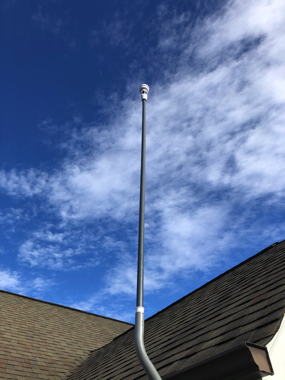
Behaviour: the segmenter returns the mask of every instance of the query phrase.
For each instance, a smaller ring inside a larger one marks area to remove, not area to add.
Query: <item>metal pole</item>
[[[144,277],[144,224],[145,202],[145,171],[146,141],[146,99],[142,99],[142,134],[141,157],[141,166],[140,189],[140,199],[139,222],[139,227],[138,250],[138,255],[137,288],[137,299],[136,306],[143,306]]]
[[[145,145],[146,141],[146,107],[147,95],[149,91],[149,87],[145,84],[140,86],[142,102],[142,136],[141,159],[140,197],[139,226],[138,257],[137,282],[137,294],[135,326],[135,346],[138,358],[146,373],[150,380],[162,380],[149,358],[145,350],[144,343],[144,318],[143,295],[144,269],[144,223],[145,201],[145,157],[146,149]]]

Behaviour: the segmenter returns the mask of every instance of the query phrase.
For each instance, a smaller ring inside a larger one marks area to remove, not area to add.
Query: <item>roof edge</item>
[[[182,370],[163,376],[163,380],[186,380],[190,378],[196,378],[200,380],[229,380],[235,378],[242,380],[249,380],[253,378],[260,378],[265,376],[274,374],[273,368],[269,356],[267,348],[250,342],[245,342],[235,347],[200,362]]]
[[[38,299],[23,295],[7,291],[0,289],[0,292],[9,294],[24,298],[29,299],[35,301],[44,303],[68,309],[83,313],[92,315],[98,317],[111,320],[122,323],[130,325],[131,327],[135,325],[134,324],[116,319],[109,317],[104,316],[93,313],[78,309],[74,308],[59,304],[53,303],[49,301],[46,301]]]
[[[251,260],[277,245],[281,244],[281,243],[285,242],[285,238],[283,241],[277,242],[274,243],[264,249],[238,264],[224,272],[219,275],[215,277],[211,280],[202,285],[198,288],[187,294],[176,301],[167,306],[163,309],[157,312],[145,320],[146,321],[165,311],[167,309],[177,303],[181,301],[192,294],[205,287],[219,278],[225,275],[238,267]]]

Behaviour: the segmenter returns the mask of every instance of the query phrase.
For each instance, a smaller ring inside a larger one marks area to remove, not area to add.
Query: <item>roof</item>
[[[87,357],[91,349],[95,349],[107,344],[116,336],[129,329],[133,325],[123,322],[75,309],[31,298],[0,290],[0,378],[18,379],[63,379],[81,362]]]
[[[170,378],[178,372],[184,370],[201,362],[247,342],[264,346],[270,341],[279,329],[285,310],[285,240],[267,248],[221,275],[166,308],[145,321],[145,344],[147,353],[162,377]],[[111,379],[148,379],[136,356],[134,345],[134,328],[132,328],[105,346],[92,352],[89,356],[68,379],[72,380]]]

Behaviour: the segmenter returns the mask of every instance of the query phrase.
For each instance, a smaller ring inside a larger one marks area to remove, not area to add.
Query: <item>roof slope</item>
[[[228,271],[146,320],[145,325],[145,344],[148,355],[162,376],[181,370],[229,349],[247,341],[266,346],[278,330],[285,311],[285,241],[273,245]],[[134,346],[134,327],[109,344],[93,352],[89,357],[68,379],[72,380],[107,379],[148,379],[137,359]]]
[[[0,379],[63,379],[81,362],[87,357],[91,349],[98,348],[108,343],[116,336],[129,329],[132,325],[127,323],[66,307],[3,291],[0,291]]]

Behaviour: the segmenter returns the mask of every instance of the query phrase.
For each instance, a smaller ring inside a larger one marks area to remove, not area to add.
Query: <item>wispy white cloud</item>
[[[17,293],[22,294],[33,296],[38,296],[42,295],[45,291],[50,289],[51,287],[55,285],[55,282],[51,279],[40,277],[39,276],[33,279],[24,277],[23,274],[16,271],[12,271],[8,268],[2,268],[0,271],[0,289]]]
[[[29,263],[31,267],[38,266],[46,266],[55,269],[64,269],[65,261],[68,266],[74,264],[74,260],[71,258],[77,253],[71,248],[63,250],[62,247],[55,245],[47,245],[46,243],[44,247],[39,244],[36,244],[34,241],[28,240],[20,246],[19,253],[19,258],[21,261]]]
[[[31,291],[34,293],[41,294],[56,284],[53,280],[40,277],[37,277],[33,280],[32,280],[29,286],[30,291]]]
[[[0,224],[7,225],[9,225],[10,230],[14,225],[23,222],[27,222],[25,221],[29,220],[29,215],[25,214],[24,211],[24,210],[18,208],[18,210],[12,207],[6,212],[0,212]]]
[[[166,28],[160,26],[157,49],[166,62],[162,66],[165,76],[165,82],[151,84],[147,112],[146,262],[146,291],[150,292],[173,283],[181,272],[200,269],[204,271],[215,265],[218,257],[222,261],[231,248],[240,244],[241,238],[245,245],[253,235],[257,239],[265,234],[263,209],[274,210],[277,203],[284,205],[285,188],[284,157],[285,136],[283,131],[285,118],[284,107],[285,63],[284,36],[284,4],[277,1],[260,0],[249,4],[236,1],[228,2],[223,10],[193,25],[190,13],[172,16]],[[105,251],[115,246],[121,253],[115,256],[113,268],[106,273],[106,286],[102,291],[105,296],[112,297],[119,294],[134,295],[136,263],[135,250],[139,183],[141,104],[131,96],[118,103],[108,104],[109,120],[108,124],[86,123],[80,118],[80,134],[69,124],[69,141],[63,146],[68,155],[60,167],[51,174],[34,170],[2,172],[2,188],[10,195],[22,197],[38,196],[59,219],[63,228],[91,222],[106,222],[106,230],[114,228],[117,237],[105,241]],[[47,265],[54,269],[76,266],[76,259],[85,251],[64,243],[65,233],[37,232],[20,246],[19,258],[33,266]],[[271,233],[276,240],[284,236],[284,230],[271,221]],[[99,299],[95,296],[82,305],[88,309],[99,304]],[[131,244],[122,243],[122,231],[130,237]],[[258,202],[259,208],[258,215],[255,208]],[[256,220],[251,219],[256,212]]]
[[[81,230],[79,235],[78,232],[65,228],[65,232],[52,232],[49,228],[52,226],[47,225],[44,230],[38,230],[32,233],[29,239],[24,242],[20,245],[18,257],[19,261],[32,267],[48,268],[54,270],[71,270],[80,269],[92,266],[97,266],[100,261],[92,243],[92,237],[82,231]],[[82,256],[87,255],[91,249],[92,255],[83,261]],[[81,263],[77,262],[76,256],[81,256]],[[88,241],[89,247],[85,246]]]
[[[18,291],[22,289],[21,283],[19,277],[20,279],[20,277],[17,272],[8,270],[1,270],[0,273],[0,288],[4,290]]]
[[[181,49],[180,67],[173,78],[169,78],[168,86],[151,86],[150,99],[148,106],[147,167],[147,220],[152,230],[146,229],[146,235],[153,247],[148,248],[146,268],[146,291],[154,291],[176,279],[175,274],[193,268],[205,270],[224,258],[226,253],[234,246],[246,244],[254,237],[256,242],[261,238],[276,240],[284,237],[284,229],[274,222],[267,231],[265,220],[252,220],[248,213],[257,202],[265,208],[275,202],[284,205],[284,152],[285,140],[283,130],[285,116],[284,109],[284,86],[285,82],[284,57],[284,6],[277,2],[260,1],[247,4],[232,1],[220,15],[209,19],[195,29],[184,29],[181,43],[175,37],[175,25],[187,22],[188,15],[173,20],[173,27],[168,34],[161,33],[160,49],[168,52],[170,48]],[[107,277],[109,294],[134,294],[136,271],[135,262],[126,255]],[[131,119],[128,128],[129,137],[137,110],[129,101],[125,120]],[[132,140],[125,136],[121,139],[126,145],[135,147],[134,134]],[[202,69],[189,66],[187,59],[200,64]],[[133,160],[138,159],[134,152]]]
[[[48,174],[39,171],[37,170],[32,169],[25,171],[20,171],[12,170],[8,173],[2,170],[0,173],[0,187],[5,189],[8,194],[14,196],[26,196],[30,197],[41,193],[46,186],[47,182]]]

